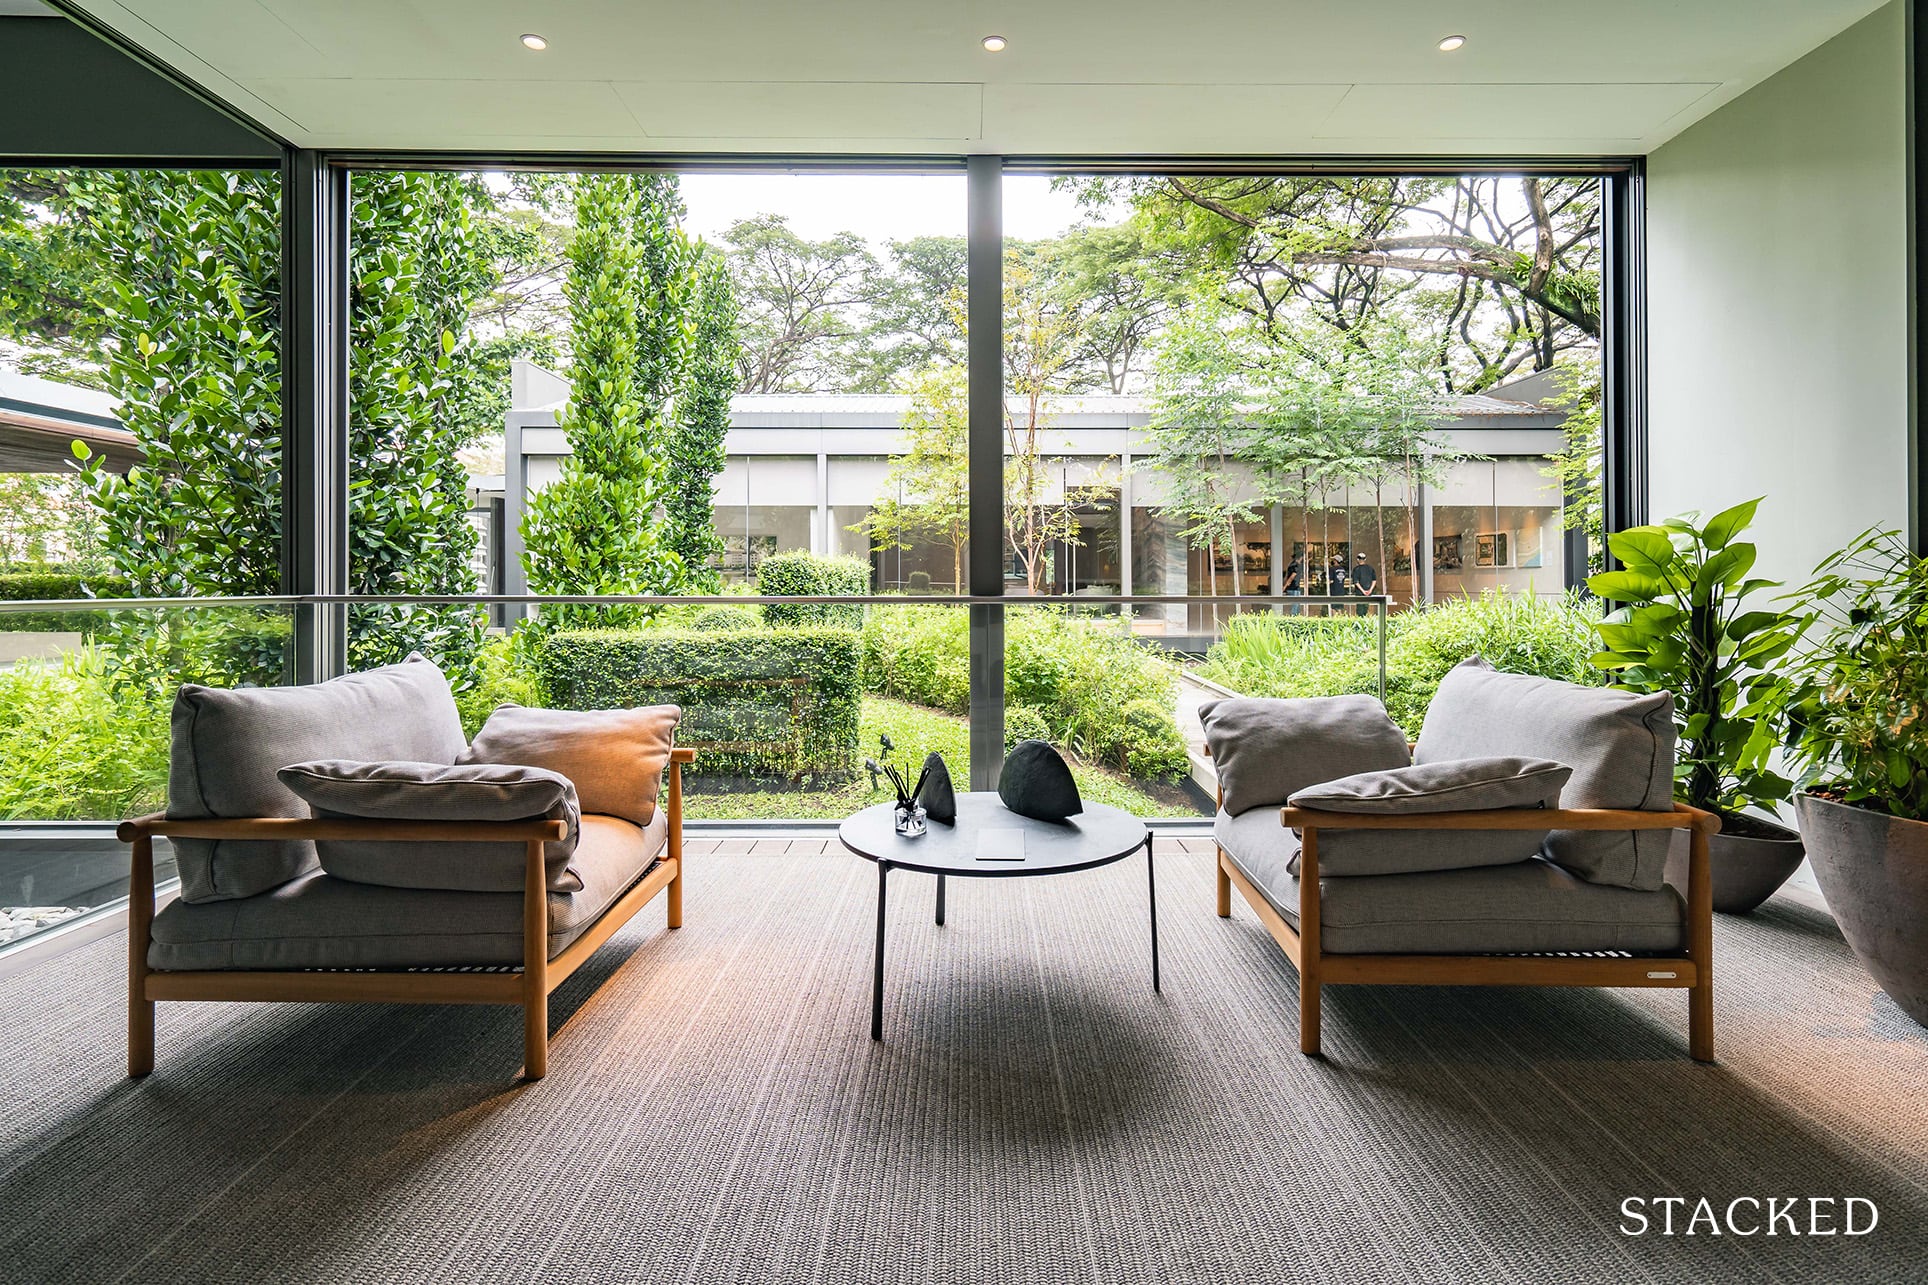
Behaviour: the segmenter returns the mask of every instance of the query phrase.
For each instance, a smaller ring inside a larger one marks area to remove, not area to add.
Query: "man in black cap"
[[[1371,595],[1376,587],[1377,571],[1368,561],[1364,552],[1357,554],[1356,562],[1350,577],[1354,592],[1363,597]],[[1368,608],[1364,603],[1355,608],[1357,615],[1363,616],[1367,614]]]

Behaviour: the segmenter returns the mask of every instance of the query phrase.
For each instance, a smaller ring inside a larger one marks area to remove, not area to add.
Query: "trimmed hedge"
[[[685,710],[678,742],[699,751],[693,772],[708,776],[776,778],[797,782],[850,777],[858,768],[862,641],[854,630],[819,628],[737,630],[563,631],[541,641],[537,671],[547,702],[558,708],[603,709],[674,703]]]
[[[863,596],[869,592],[871,571],[869,564],[857,558],[823,558],[801,550],[768,556],[757,568],[757,593],[761,596]],[[809,625],[834,625],[857,630],[863,626],[864,610],[862,604],[765,604],[764,619],[772,626]]]
[[[130,596],[130,585],[126,577],[113,573],[83,574],[57,567],[38,570],[0,572],[0,601],[21,601],[47,599],[112,598]],[[89,635],[109,618],[105,613],[96,611],[0,612],[0,632],[79,632]]]

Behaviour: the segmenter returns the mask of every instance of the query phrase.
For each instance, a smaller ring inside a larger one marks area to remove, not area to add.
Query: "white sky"
[[[963,175],[825,174],[718,174],[698,172],[681,176],[681,192],[688,210],[683,226],[688,232],[713,240],[735,220],[763,213],[786,215],[792,230],[806,239],[819,240],[843,231],[853,231],[872,244],[920,235],[964,236],[966,232],[966,184]],[[1052,192],[1050,178],[1042,176],[1007,176],[1004,180],[1004,229],[1006,236],[1032,241],[1060,235],[1079,220],[1082,212],[1070,192]]]

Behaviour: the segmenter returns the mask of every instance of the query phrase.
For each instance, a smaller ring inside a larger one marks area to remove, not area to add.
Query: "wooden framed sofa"
[[[1689,1055],[1714,1061],[1712,904],[1707,841],[1720,828],[1717,816],[1672,802],[1672,701],[1501,673],[1472,661],[1447,676],[1405,769],[1385,765],[1405,741],[1371,697],[1330,698],[1309,715],[1301,702],[1222,701],[1201,711],[1220,774],[1220,812],[1215,821],[1217,915],[1229,917],[1235,888],[1299,972],[1300,1049],[1310,1056],[1321,1052],[1321,988],[1331,985],[1583,986],[1689,990]],[[1322,747],[1305,762],[1292,759],[1290,736],[1263,746],[1264,760],[1249,759],[1263,722],[1311,717],[1298,742]],[[1688,836],[1688,887],[1679,890],[1663,883],[1667,847],[1679,831]],[[1510,793],[1542,796],[1531,806],[1480,806]],[[1475,791],[1463,783],[1483,763],[1488,780]],[[1248,806],[1227,811],[1228,784]],[[1252,806],[1253,791],[1289,795]],[[1325,857],[1342,843],[1345,866]],[[1543,783],[1522,787],[1527,772],[1538,772]],[[1403,844],[1387,853],[1365,845]],[[1572,807],[1554,799],[1563,785]]]
[[[666,893],[668,928],[683,921],[682,769],[696,754],[672,744],[676,707],[584,714],[503,707],[469,746],[443,676],[431,663],[413,656],[408,662],[307,687],[226,691],[185,687],[175,704],[168,812],[123,822],[117,833],[132,851],[129,909],[128,1070],[137,1078],[155,1067],[155,1004],[164,1001],[305,1001],[519,1005],[524,1013],[524,1075],[533,1081],[547,1073],[548,997],[641,908]],[[183,895],[156,913],[154,847],[164,837],[180,868]],[[569,776],[520,759],[550,759],[572,769]],[[531,796],[552,804],[526,816]]]

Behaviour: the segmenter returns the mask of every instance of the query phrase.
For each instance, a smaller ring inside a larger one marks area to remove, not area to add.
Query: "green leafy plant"
[[[859,559],[843,557],[825,558],[801,550],[772,555],[758,564],[756,576],[757,594],[767,596],[860,596],[870,592],[870,565]],[[764,605],[764,619],[773,626],[826,624],[860,629],[865,616],[862,604],[822,604],[788,603]]]
[[[1898,531],[1871,529],[1821,563],[1812,581],[1790,598],[1814,605],[1808,626],[1821,625],[1820,636],[1809,638],[1789,669],[1788,746],[1805,784],[1840,796],[1843,801],[1906,819],[1928,821],[1928,718],[1923,718],[1928,692],[1928,561],[1914,555]]]
[[[561,420],[571,448],[557,481],[535,494],[523,519],[524,563],[533,592],[572,595],[618,595],[674,592],[683,581],[683,563],[664,542],[662,506],[665,459],[646,433],[652,418],[639,389],[645,358],[661,363],[663,354],[640,349],[638,319],[645,302],[643,246],[635,229],[647,209],[630,175],[596,174],[579,179],[566,293],[570,307],[572,339],[571,396]],[[541,617],[548,623],[631,623],[640,613],[551,607]]]
[[[674,703],[685,710],[677,740],[700,751],[695,774],[804,781],[841,778],[857,771],[861,646],[855,631],[821,627],[725,631],[649,630],[559,632],[541,642],[538,670],[546,701],[562,708],[603,709]]]
[[[1788,685],[1774,666],[1786,656],[1801,633],[1801,618],[1780,610],[1744,610],[1745,599],[1777,582],[1747,577],[1758,555],[1755,545],[1738,538],[1752,522],[1760,499],[1733,506],[1698,526],[1694,514],[1609,534],[1607,547],[1623,568],[1589,576],[1589,587],[1603,598],[1625,604],[1595,626],[1605,646],[1593,662],[1615,676],[1615,686],[1635,692],[1672,691],[1679,739],[1675,776],[1677,796],[1692,806],[1731,814],[1748,805],[1770,808],[1788,796],[1792,782],[1773,770],[1770,757],[1778,742]]]
[[[692,342],[675,421],[668,436],[669,465],[664,496],[668,524],[667,539],[684,564],[693,590],[716,594],[722,583],[715,565],[724,549],[715,526],[715,480],[724,467],[730,398],[736,392],[739,351],[736,304],[726,262],[718,253],[708,252],[697,263],[693,296],[695,313]]]
[[[1007,752],[1021,741],[1033,739],[1047,741],[1051,739],[1050,727],[1042,714],[1035,709],[1025,706],[1011,706],[1005,710],[1004,742]]]

